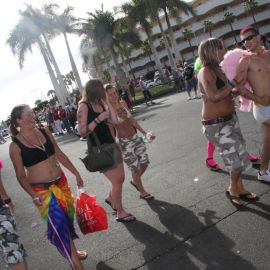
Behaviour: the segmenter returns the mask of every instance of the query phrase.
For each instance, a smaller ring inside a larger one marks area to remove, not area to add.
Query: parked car
[[[9,130],[7,129],[2,129],[4,130],[0,130],[0,135],[2,135],[3,137],[7,137],[11,134],[9,134]]]

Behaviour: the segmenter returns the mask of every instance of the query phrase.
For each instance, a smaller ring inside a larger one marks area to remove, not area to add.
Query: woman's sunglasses
[[[252,34],[254,35],[251,35],[247,37],[241,41],[243,45],[246,41],[249,41],[253,39],[253,38],[257,36],[257,34]]]

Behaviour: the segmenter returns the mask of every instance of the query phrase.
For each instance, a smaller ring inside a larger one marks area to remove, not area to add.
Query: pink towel
[[[249,55],[251,55],[251,53],[247,51],[241,49],[235,48],[237,49],[231,50],[229,51],[225,54],[224,59],[221,63],[221,67],[227,78],[232,81],[235,78],[239,62],[242,56]],[[240,109],[241,111],[248,112],[251,110],[252,106],[252,102],[244,97],[240,96],[240,100],[241,104]],[[245,86],[248,90],[252,92],[251,86],[246,81]]]

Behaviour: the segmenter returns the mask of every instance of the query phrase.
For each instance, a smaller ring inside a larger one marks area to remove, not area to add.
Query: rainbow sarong
[[[47,224],[47,236],[50,242],[55,245],[59,252],[72,264],[71,258],[71,254],[70,239],[78,238],[73,225],[74,221],[74,199],[69,186],[68,185],[67,180],[64,174],[55,180],[51,181],[47,183],[37,183],[31,184],[32,189],[42,198],[44,202],[44,206],[37,206],[42,218],[44,219]]]

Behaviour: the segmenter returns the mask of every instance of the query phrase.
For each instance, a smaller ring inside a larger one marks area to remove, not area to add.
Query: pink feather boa
[[[221,63],[221,67],[227,78],[231,81],[235,78],[237,70],[238,65],[241,58],[241,57],[245,56],[249,56],[252,54],[249,52],[241,49],[235,48],[237,49],[231,50],[229,51],[225,54],[224,59]],[[240,109],[241,111],[248,112],[251,110],[252,106],[252,102],[244,97],[240,96],[240,100],[241,104]],[[248,90],[252,92],[251,86],[246,81],[245,86]]]

